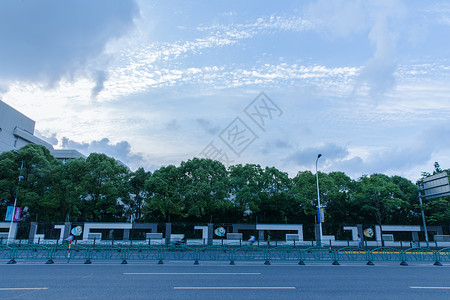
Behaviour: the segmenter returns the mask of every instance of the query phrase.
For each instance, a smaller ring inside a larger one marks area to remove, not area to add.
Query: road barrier
[[[14,264],[18,261],[36,260],[51,264],[57,261],[84,261],[85,265],[96,261],[119,261],[123,264],[133,261],[157,261],[160,265],[167,261],[192,261],[196,264],[202,261],[227,261],[231,264],[241,261],[260,261],[268,265],[272,261],[295,261],[302,265],[309,262],[330,262],[336,266],[343,262],[367,262],[368,266],[380,262],[398,262],[402,265],[408,265],[408,262],[429,262],[435,265],[442,265],[442,262],[450,262],[450,248],[445,248],[438,250],[432,250],[427,248],[415,247],[404,250],[388,247],[379,247],[370,250],[356,247],[346,247],[335,249],[329,247],[311,246],[303,245],[294,247],[286,246],[271,247],[265,246],[210,246],[177,244],[172,245],[122,244],[116,244],[112,243],[107,244],[91,243],[84,244],[80,243],[71,245],[69,255],[69,244],[36,244],[32,243],[24,244],[18,244],[0,245],[0,260],[8,260],[8,264]]]

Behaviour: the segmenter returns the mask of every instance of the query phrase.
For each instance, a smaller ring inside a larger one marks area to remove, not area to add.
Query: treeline
[[[0,214],[5,216],[7,206],[12,206],[16,195],[18,205],[24,209],[23,220],[60,222],[64,221],[109,222],[150,222],[233,223],[314,223],[316,217],[317,195],[315,174],[308,171],[301,171],[293,178],[275,168],[250,164],[225,167],[221,162],[196,158],[183,162],[178,166],[168,165],[150,173],[141,168],[133,172],[104,154],[93,153],[86,159],[70,160],[64,164],[53,157],[45,147],[30,144],[15,152],[5,152],[0,155]],[[404,177],[374,174],[354,180],[342,172],[319,173],[321,203],[325,210],[326,223],[403,224],[420,224],[420,211],[417,186]],[[424,202],[425,214],[429,224],[450,224],[450,197],[443,197]]]

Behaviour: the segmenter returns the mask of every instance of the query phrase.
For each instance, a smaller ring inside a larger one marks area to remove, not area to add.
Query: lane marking
[[[174,287],[175,290],[256,290],[260,289],[265,290],[273,289],[278,290],[293,290],[297,288],[295,287],[239,287],[235,286],[237,287]]]
[[[46,290],[50,288],[46,287],[43,287],[41,288],[0,288],[0,291],[15,290]]]
[[[450,291],[450,287],[426,287],[414,286],[410,286],[411,289],[449,289]]]
[[[164,273],[157,272],[153,273],[122,273],[125,275],[261,275],[261,273],[232,273],[228,272],[218,273],[196,273],[198,272],[192,273]]]

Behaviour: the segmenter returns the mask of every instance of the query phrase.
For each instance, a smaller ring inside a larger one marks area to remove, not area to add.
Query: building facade
[[[54,157],[64,162],[70,159],[81,158],[85,158],[87,157],[75,150],[70,150],[62,149],[64,150],[54,149],[52,145],[34,135],[35,121],[26,116],[0,100],[0,153],[7,151],[17,150],[28,144],[36,144],[44,146],[49,149],[49,150]]]

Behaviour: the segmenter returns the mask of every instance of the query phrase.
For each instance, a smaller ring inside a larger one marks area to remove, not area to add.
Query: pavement
[[[368,266],[363,263],[342,263],[338,266],[333,266],[329,262],[311,263],[302,266],[292,262],[279,262],[265,265],[261,262],[236,262],[236,265],[230,265],[225,262],[201,262],[195,266],[192,261],[165,261],[163,265],[159,265],[155,262],[130,262],[124,266],[115,261],[94,262],[90,265],[58,262],[49,266],[37,261],[19,261],[14,265],[8,265],[2,261],[0,265],[0,299],[182,299],[353,299],[450,299],[450,265],[434,266],[429,263],[417,263],[402,267],[397,263],[378,263],[374,266]]]

